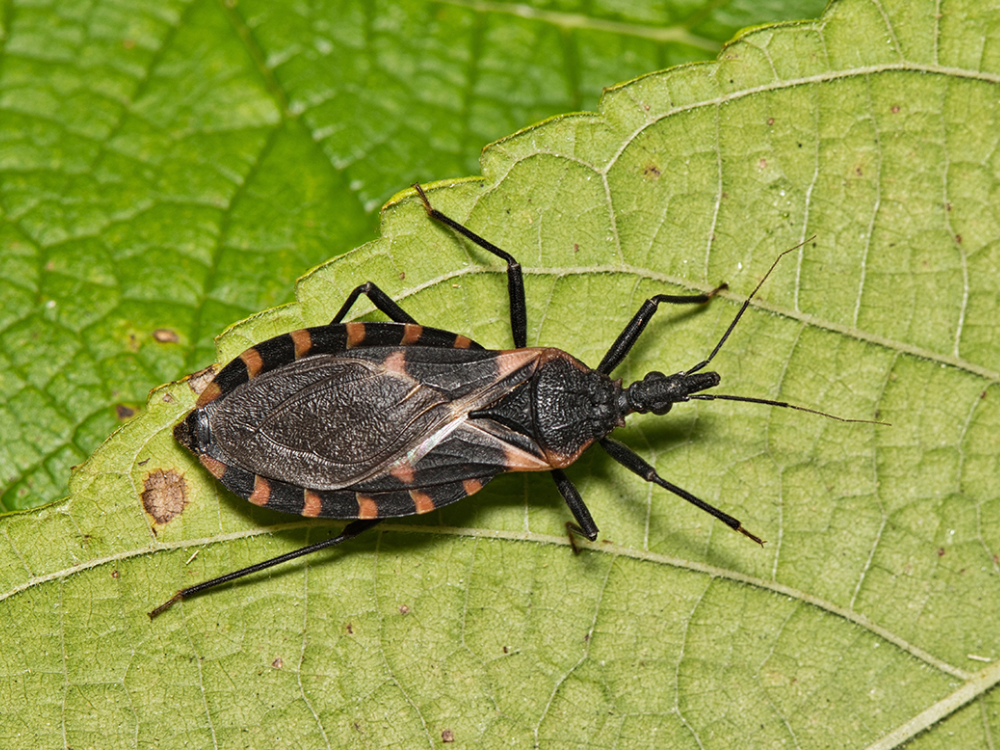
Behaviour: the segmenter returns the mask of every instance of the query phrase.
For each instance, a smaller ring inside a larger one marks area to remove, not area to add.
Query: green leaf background
[[[467,502],[179,605],[150,624],[144,613],[181,587],[323,538],[338,527],[263,512],[228,495],[174,444],[169,430],[195,400],[187,382],[163,387],[71,477],[69,501],[0,520],[0,746],[436,747],[447,739],[466,747],[994,747],[998,721],[1000,491],[997,339],[1000,8],[979,3],[879,3],[843,0],[816,21],[753,29],[723,49],[717,62],[648,75],[606,91],[595,114],[564,115],[494,143],[481,156],[482,178],[435,185],[435,204],[518,256],[527,269],[530,344],[558,345],[594,365],[639,303],[654,292],[706,290],[725,279],[731,290],[702,310],[663,310],[618,373],[629,381],[652,369],[674,371],[703,358],[777,252],[818,235],[780,267],[715,363],[726,392],[783,399],[851,417],[877,415],[893,426],[852,425],[748,404],[690,404],[667,417],[634,418],[620,436],[672,480],[731,512],[770,541],[763,550],[592,452],[570,470],[602,529],[602,539],[574,558],[561,528],[568,515],[547,476],[504,476]],[[61,495],[61,475],[113,426],[109,404],[140,405],[144,389],[213,361],[212,337],[231,319],[288,300],[295,273],[372,232],[362,213],[411,180],[474,173],[477,145],[547,114],[596,106],[583,92],[676,61],[740,17],[738,5],[693,11],[504,6],[486,3],[311,9],[244,2],[182,6],[6,5],[4,14],[2,190],[4,503]],[[501,268],[427,219],[411,195],[398,196],[383,213],[379,239],[305,276],[292,303],[234,326],[218,342],[221,363],[262,338],[327,320],[354,284],[375,279],[422,322],[455,329],[493,347],[510,345]],[[183,475],[188,505],[170,523],[154,524],[139,497],[156,471]]]

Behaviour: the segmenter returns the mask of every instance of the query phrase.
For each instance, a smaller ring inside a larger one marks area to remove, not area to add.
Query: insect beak
[[[720,378],[716,372],[704,372],[691,374],[679,373],[668,376],[656,371],[647,374],[642,381],[634,382],[626,391],[628,406],[627,413],[652,413],[662,415],[668,413],[674,403],[690,400],[690,395],[718,385]]]

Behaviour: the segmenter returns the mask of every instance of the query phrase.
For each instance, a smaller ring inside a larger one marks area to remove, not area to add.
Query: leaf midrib
[[[705,563],[602,541],[592,542],[578,539],[577,546],[590,552],[627,558],[660,566],[677,568],[775,593],[806,604],[858,626],[907,653],[936,670],[965,682],[971,680],[975,675],[934,656],[856,611],[788,585]],[[193,539],[164,542],[155,541],[146,546],[96,558],[30,579],[0,594],[0,602],[40,585],[69,577],[101,566],[155,553],[227,543],[281,532],[315,528],[331,525],[339,527],[338,522],[302,520],[292,522]],[[412,524],[382,523],[379,530],[385,531],[531,543],[570,548],[568,537],[533,532]],[[1000,666],[998,672],[995,682],[1000,682]]]

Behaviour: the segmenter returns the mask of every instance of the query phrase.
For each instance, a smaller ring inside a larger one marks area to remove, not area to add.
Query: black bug
[[[462,335],[420,325],[370,281],[354,289],[329,325],[294,331],[260,343],[226,365],[201,394],[194,409],[174,428],[174,434],[225,487],[256,505],[308,517],[353,519],[338,536],[185,589],[150,613],[153,618],[180,599],[243,576],[349,540],[387,518],[425,513],[472,495],[498,474],[514,471],[549,471],[576,521],[567,527],[593,542],[599,530],[582,498],[563,470],[595,442],[627,469],[683,498],[761,545],[735,518],[664,479],[640,456],[607,436],[632,412],[666,414],[675,403],[693,400],[734,400],[812,411],[773,400],[702,393],[720,383],[719,374],[703,371],[726,341],[767,275],[745,302],[709,356],[690,369],[669,376],[655,371],[626,387],[609,376],[628,353],[661,303],[700,305],[716,294],[658,295],[646,300],[594,370],[560,349],[526,346],[526,308],[521,268],[515,258],[432,207],[419,185],[414,185],[428,215],[506,262],[514,350],[490,351]],[[392,323],[341,323],[359,296],[365,294]]]

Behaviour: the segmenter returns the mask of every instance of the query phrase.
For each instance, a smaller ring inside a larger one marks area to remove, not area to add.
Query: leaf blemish
[[[137,411],[133,408],[124,404],[116,404],[115,407],[116,416],[119,421],[126,421],[134,416]]]
[[[153,333],[153,338],[160,343],[178,343],[180,339],[178,334],[174,330],[166,328],[158,328]]]
[[[144,490],[141,497],[145,511],[154,519],[156,525],[161,526],[166,524],[182,513],[188,504],[186,481],[182,475],[173,470],[165,471],[158,469],[147,474],[144,483]]]
[[[189,376],[187,380],[188,387],[196,394],[200,395],[214,379],[216,372],[215,364]]]

